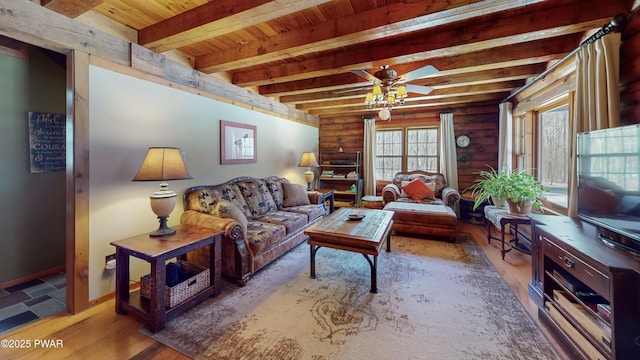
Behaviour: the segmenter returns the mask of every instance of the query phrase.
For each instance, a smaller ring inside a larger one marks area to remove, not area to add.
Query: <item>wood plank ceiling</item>
[[[427,94],[409,93],[404,105],[393,106],[393,113],[428,112],[480,104],[497,104],[529,79],[539,74],[550,64],[575,49],[590,32],[603,26],[616,14],[628,12],[626,0],[450,0],[446,1],[430,0],[242,0],[41,0],[43,6],[72,18],[95,14],[134,29],[139,44],[158,53],[177,54],[203,73],[219,75],[233,83],[320,117],[351,116],[374,116],[380,108],[369,110],[363,102],[373,83],[351,71],[362,70],[372,74],[384,65],[388,65],[400,75],[432,64],[439,72],[405,82],[410,85],[430,86],[434,89]]]

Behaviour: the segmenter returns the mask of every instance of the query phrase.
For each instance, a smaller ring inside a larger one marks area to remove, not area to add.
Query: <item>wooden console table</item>
[[[147,234],[142,234],[110,243],[116,247],[116,313],[123,314],[130,312],[146,320],[152,333],[156,333],[164,328],[166,320],[190,308],[199,302],[211,296],[219,295],[221,291],[221,243],[222,233],[214,233],[209,229],[188,225],[179,225],[172,227],[177,230],[175,234],[159,237],[152,237]],[[171,308],[166,308],[165,301],[166,270],[165,265],[167,260],[176,257],[186,260],[186,253],[204,246],[210,246],[210,286],[183,302]],[[150,299],[141,298],[139,290],[130,294],[129,288],[130,274],[130,255],[149,262],[151,266]]]

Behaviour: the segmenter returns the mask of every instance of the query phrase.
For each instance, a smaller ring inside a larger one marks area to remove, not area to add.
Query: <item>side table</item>
[[[201,301],[211,296],[215,296],[221,294],[221,243],[222,233],[215,233],[210,229],[187,225],[176,225],[176,234],[159,237],[152,237],[147,234],[138,235],[110,243],[116,247],[116,313],[123,314],[130,312],[146,320],[151,332],[156,333],[164,328],[166,320],[190,308]],[[186,253],[204,246],[210,246],[210,286],[183,302],[171,308],[167,308],[165,304],[166,270],[165,265],[167,260],[176,257],[186,260]],[[140,296],[140,291],[129,292],[130,272],[130,255],[149,262],[151,266],[150,299],[145,299]]]
[[[531,254],[531,250],[523,247],[518,235],[518,225],[530,224],[530,218],[525,215],[514,214],[505,209],[498,208],[494,206],[485,206],[484,209],[485,218],[487,221],[487,235],[488,243],[490,243],[492,239],[501,240],[501,253],[503,261],[506,255],[505,254],[513,249],[526,254]],[[507,242],[505,242],[505,228],[509,225],[513,225],[515,230],[514,238]],[[499,239],[492,236],[491,229],[494,226],[501,230],[501,236]]]
[[[322,188],[313,190],[319,193],[319,199],[321,203],[325,206],[325,216],[333,212],[335,203],[334,202],[334,190],[332,189],[327,189]]]

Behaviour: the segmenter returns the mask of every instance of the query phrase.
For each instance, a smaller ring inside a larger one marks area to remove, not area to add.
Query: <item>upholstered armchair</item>
[[[460,195],[457,190],[448,186],[443,175],[438,173],[430,173],[422,171],[413,171],[409,172],[400,172],[394,175],[392,182],[384,187],[382,191],[383,203],[385,205],[390,202],[396,201],[429,204],[437,205],[440,204],[446,205],[455,211],[455,207],[460,199]],[[433,189],[433,197],[418,199],[413,198],[402,189],[415,178],[419,178],[425,183],[429,184]]]

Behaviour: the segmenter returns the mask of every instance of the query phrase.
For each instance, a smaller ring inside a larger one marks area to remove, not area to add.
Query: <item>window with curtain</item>
[[[537,145],[537,176],[539,180],[548,191],[544,194],[547,201],[563,208],[568,207],[569,145],[570,109],[568,102],[566,98],[536,110],[537,128],[537,135],[535,140]]]
[[[523,115],[514,118],[513,131],[513,139],[512,144],[513,156],[512,163],[513,169],[527,169],[526,157],[527,153],[527,141],[526,137],[527,133],[527,124],[526,117]]]
[[[404,172],[418,170],[437,173],[439,165],[438,129],[435,127],[412,127],[408,128],[376,130],[376,179],[383,181],[391,181],[394,175],[399,172]]]

